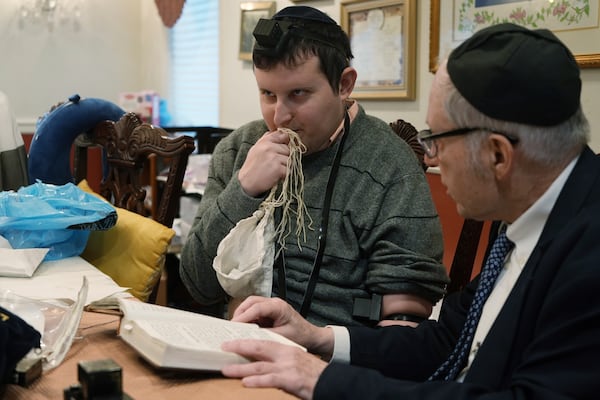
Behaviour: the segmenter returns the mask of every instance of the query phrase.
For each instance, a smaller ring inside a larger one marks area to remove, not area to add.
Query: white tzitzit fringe
[[[268,207],[283,207],[281,220],[276,229],[275,235],[279,248],[276,257],[285,246],[285,240],[291,233],[290,218],[292,218],[292,214],[296,214],[296,234],[298,246],[301,250],[301,240],[306,242],[305,216],[309,219],[308,226],[312,230],[312,220],[303,201],[304,179],[302,167],[302,155],[307,151],[306,146],[302,143],[298,134],[293,130],[285,128],[278,128],[278,130],[289,135],[289,141],[288,145],[290,152],[287,163],[287,174],[282,184],[282,188],[279,196],[275,198],[277,186],[273,187],[270,193],[261,206]],[[295,201],[298,209],[294,210],[291,206]]]

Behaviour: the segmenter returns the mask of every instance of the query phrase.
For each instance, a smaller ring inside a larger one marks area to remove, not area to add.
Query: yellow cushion
[[[166,252],[175,231],[151,219],[121,208],[116,207],[118,218],[115,227],[105,231],[92,231],[85,249],[81,256],[86,260],[113,279],[119,286],[131,288],[129,292],[142,301],[147,301],[153,289],[158,282],[164,263]],[[89,186],[85,179],[77,185],[84,191],[98,195]]]

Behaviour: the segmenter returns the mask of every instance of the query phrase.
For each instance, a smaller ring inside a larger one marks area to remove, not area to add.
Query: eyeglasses
[[[476,127],[472,128],[469,127],[465,128],[460,128],[440,133],[435,134],[429,129],[421,130],[417,135],[417,140],[422,147],[429,158],[435,158],[437,154],[437,146],[435,140],[444,137],[457,136],[462,135],[476,131],[489,131],[493,133],[499,134],[507,138],[511,144],[515,145],[519,140],[519,139],[511,135],[504,133],[490,130],[486,128]]]

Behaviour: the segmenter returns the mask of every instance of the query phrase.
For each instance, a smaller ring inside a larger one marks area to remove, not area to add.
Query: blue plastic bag
[[[79,255],[85,248],[91,230],[107,230],[116,224],[117,214],[115,208],[107,202],[81,190],[76,185],[69,183],[60,186],[39,182],[22,188],[17,191],[0,191],[0,234],[8,240],[12,247],[16,249],[31,248],[50,248],[44,260],[54,260]]]

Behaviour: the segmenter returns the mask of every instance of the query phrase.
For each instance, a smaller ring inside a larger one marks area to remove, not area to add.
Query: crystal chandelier
[[[53,31],[55,27],[62,26],[66,27],[70,25],[75,29],[79,29],[79,22],[81,14],[81,0],[25,0],[19,9],[19,24],[22,29],[29,25],[45,25],[49,31]]]

